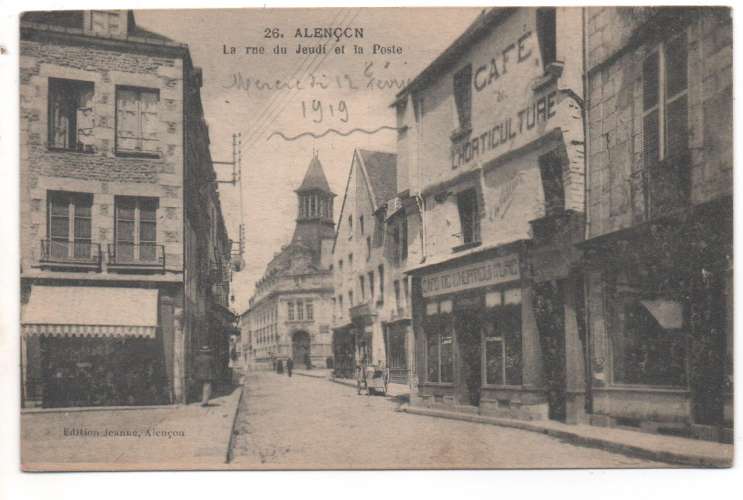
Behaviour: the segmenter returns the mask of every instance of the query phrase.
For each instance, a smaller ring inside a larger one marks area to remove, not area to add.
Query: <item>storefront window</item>
[[[426,334],[427,346],[426,352],[427,356],[427,381],[435,383],[453,383],[454,367],[453,328],[451,314],[451,301],[445,301],[440,304],[432,303],[427,304],[428,315],[424,323],[424,330]]]
[[[522,348],[520,289],[503,291],[503,297],[499,291],[485,302],[492,306],[488,311],[485,325],[485,369],[486,383],[493,385],[522,385]]]
[[[614,312],[616,329],[612,341],[612,350],[614,383],[627,384],[685,387],[687,383],[686,374],[687,344],[684,328],[683,307],[679,302],[660,297],[642,298],[636,293],[619,295]]]

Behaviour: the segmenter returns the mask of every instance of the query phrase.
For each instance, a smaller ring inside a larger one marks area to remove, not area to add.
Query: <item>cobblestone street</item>
[[[405,414],[394,411],[399,404],[395,398],[358,396],[353,388],[310,377],[279,375],[261,372],[247,376],[245,391],[237,422],[232,464],[236,467],[257,468],[560,468],[666,467],[663,463],[646,461],[600,450],[575,446],[550,437],[531,432],[473,423]]]

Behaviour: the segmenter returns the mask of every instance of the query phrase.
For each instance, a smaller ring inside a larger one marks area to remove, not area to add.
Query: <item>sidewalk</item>
[[[356,388],[357,383],[355,379],[338,378],[332,377],[332,369],[299,370],[294,369],[293,374],[297,375],[330,380],[331,382]],[[409,395],[410,391],[409,386],[402,384],[389,383],[388,388],[387,395],[395,397]]]
[[[732,445],[679,437],[658,435],[628,430],[587,425],[569,425],[549,420],[535,421],[525,421],[451,412],[430,408],[405,405],[399,411],[411,414],[467,421],[525,430],[548,435],[579,446],[585,446],[641,458],[694,467],[712,467],[723,468],[732,466],[734,449]]]
[[[183,405],[148,407],[64,409],[57,410],[23,411],[21,417],[21,462],[24,471],[54,471],[208,469],[226,468],[235,419],[243,389],[239,386],[226,395],[214,398],[206,408],[197,403]]]

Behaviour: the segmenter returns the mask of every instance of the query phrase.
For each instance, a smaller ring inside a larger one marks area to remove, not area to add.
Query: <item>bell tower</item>
[[[304,178],[299,188],[295,190],[298,202],[296,225],[292,243],[301,243],[320,253],[323,240],[334,239],[334,224],[333,203],[336,195],[331,191],[318,156],[317,151],[313,151],[313,156],[310,162]]]

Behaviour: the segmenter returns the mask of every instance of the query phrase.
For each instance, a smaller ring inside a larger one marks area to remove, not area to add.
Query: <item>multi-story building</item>
[[[407,280],[400,270],[400,264],[405,261],[407,249],[406,230],[397,220],[391,227],[387,222],[388,217],[396,214],[394,199],[397,193],[397,163],[396,154],[356,149],[352,158],[333,249],[333,284],[335,289],[333,323],[333,345],[336,377],[353,377],[357,364],[374,364],[392,368],[393,381],[407,381],[407,337],[405,328],[409,322],[409,314],[404,302],[407,294]]]
[[[593,423],[732,440],[733,247],[732,226],[733,153],[732,26],[729,9],[676,8],[624,8],[594,7],[585,10],[586,104],[588,122],[587,177],[587,240],[582,246],[585,255],[587,312],[590,330],[590,409]]]
[[[227,303],[229,244],[219,205],[200,98],[201,72],[191,62],[188,47],[138,27],[131,11],[26,12],[21,19],[20,87],[21,125],[21,186],[22,390],[23,406],[118,405],[185,402],[193,384],[190,367],[193,352],[203,345],[224,352],[225,333],[208,316],[213,312],[230,324]]]
[[[584,206],[582,84],[581,9],[564,8],[496,8],[484,11],[462,35],[398,94],[395,104],[398,118],[398,167],[408,174],[410,192],[423,210],[408,217],[408,221],[421,220],[420,230],[410,231],[407,271],[413,278],[411,290],[417,385],[411,396],[413,403],[499,416],[577,421],[583,419],[585,386],[582,281],[577,268],[580,256],[573,244],[582,238]]]
[[[332,357],[330,328],[333,292],[331,262],[331,254],[334,235],[333,210],[334,195],[329,186],[319,159],[315,153],[310,163],[302,183],[296,191],[298,199],[298,209],[295,229],[291,242],[277,252],[267,266],[263,276],[255,285],[255,292],[249,301],[249,307],[240,317],[241,342],[246,364],[249,368],[271,369],[280,361],[283,366],[290,356],[296,368],[326,367]]]

